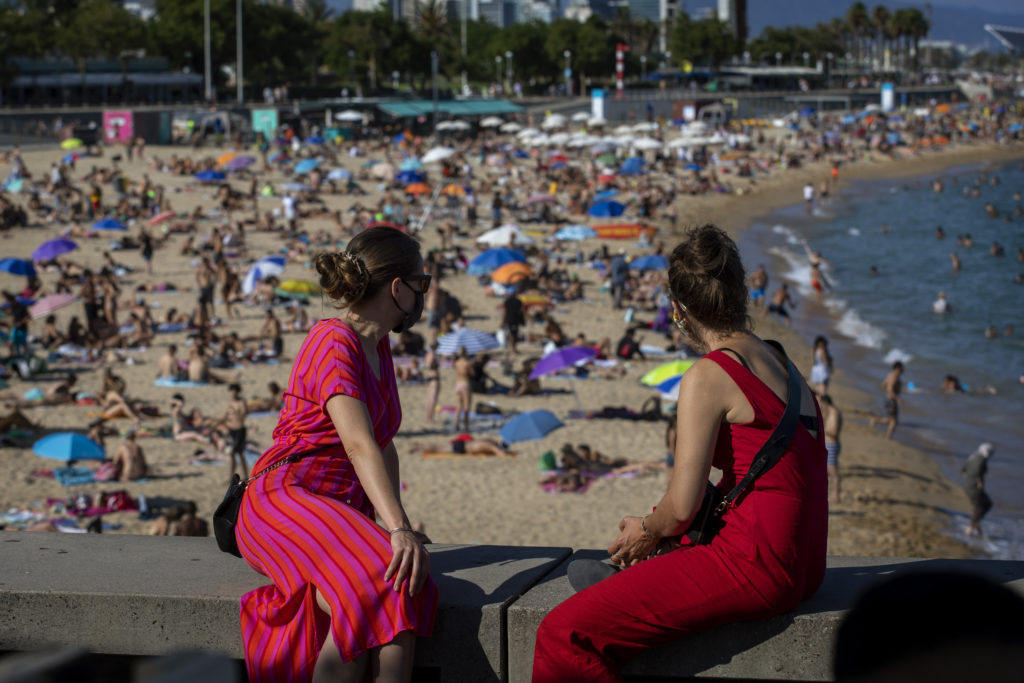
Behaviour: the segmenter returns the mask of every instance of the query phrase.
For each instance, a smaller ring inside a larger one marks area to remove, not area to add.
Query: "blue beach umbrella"
[[[330,171],[327,176],[327,180],[343,180],[348,179],[352,177],[352,173],[345,169],[337,168]]]
[[[590,216],[603,218],[610,217],[617,217],[622,215],[625,210],[625,205],[615,201],[607,200],[605,201],[593,203],[587,211]]]
[[[585,225],[571,225],[561,229],[555,233],[554,238],[561,241],[583,241],[597,236],[598,234],[595,230]]]
[[[111,217],[107,217],[98,221],[93,224],[92,229],[97,230],[128,231],[128,229],[126,225]]]
[[[544,438],[547,434],[564,425],[552,412],[545,410],[536,410],[520,414],[513,418],[499,430],[499,435],[505,443],[511,444],[523,441],[539,440]]]
[[[421,161],[413,156],[402,161],[399,167],[399,171],[418,171],[422,169],[423,165]]]
[[[506,248],[496,248],[484,251],[469,262],[467,269],[467,273],[471,275],[476,275],[489,274],[501,266],[511,262],[526,262],[526,258],[521,252]]]
[[[307,159],[297,163],[294,167],[294,173],[298,175],[306,174],[316,169],[321,164],[321,160],[317,159]]]
[[[649,254],[637,258],[629,263],[629,268],[633,270],[643,271],[652,270],[662,270],[668,268],[668,261],[664,256],[656,254]]]
[[[284,162],[288,160],[289,158],[288,154],[282,151],[272,154],[268,157],[268,161],[272,163]]]
[[[702,167],[698,164],[694,163],[690,163],[683,166],[683,169],[689,171],[700,171]]]
[[[312,135],[314,136],[307,137],[304,144],[311,145],[322,145],[326,143],[324,137],[317,135]]]
[[[395,180],[403,184],[409,184],[423,182],[424,178],[423,174],[410,170],[405,170],[394,176]]]
[[[27,277],[33,277],[37,274],[32,262],[26,259],[10,258],[0,259],[0,271],[7,272],[15,275],[19,275]]]
[[[312,187],[303,183],[293,182],[282,184],[281,188],[283,191],[290,192],[305,192],[312,191]]]
[[[214,170],[205,170],[194,175],[194,178],[204,183],[210,183],[226,179],[226,175],[222,172]]]
[[[64,238],[56,238],[45,242],[34,250],[31,257],[35,261],[48,261],[78,248],[78,246],[74,241]]]
[[[634,156],[626,159],[623,162],[624,165],[637,165],[642,166],[647,163],[643,157]]]
[[[454,355],[461,348],[465,348],[468,355],[474,355],[481,352],[500,348],[500,344],[494,336],[482,331],[465,328],[440,337],[437,341],[438,346],[436,352],[440,355]]]
[[[49,435],[33,443],[33,452],[40,456],[68,462],[76,460],[103,460],[106,456],[103,448],[98,444],[82,434],[70,432],[63,432]]]
[[[593,198],[594,201],[600,201],[610,199],[615,197],[619,195],[619,191],[615,189],[609,189],[596,194]]]

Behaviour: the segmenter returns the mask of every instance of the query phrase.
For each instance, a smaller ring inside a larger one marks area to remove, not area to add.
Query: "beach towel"
[[[64,486],[72,486],[96,482],[95,471],[87,467],[66,467],[55,469],[53,473],[56,480]]]
[[[186,380],[177,380],[165,377],[161,377],[154,382],[154,386],[163,387],[202,387],[209,386],[209,383],[201,382],[194,382]]]

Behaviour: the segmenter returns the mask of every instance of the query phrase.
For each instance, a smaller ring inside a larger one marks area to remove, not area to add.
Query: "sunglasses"
[[[432,281],[432,275],[428,274],[415,274],[402,279],[401,280],[405,285],[414,291],[424,294],[429,291]],[[409,280],[418,283],[418,287],[411,285]]]

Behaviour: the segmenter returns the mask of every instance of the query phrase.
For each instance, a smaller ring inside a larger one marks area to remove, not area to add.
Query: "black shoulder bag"
[[[301,454],[288,456],[269,466],[242,482],[238,474],[234,474],[223,499],[214,512],[213,517],[213,528],[218,548],[222,551],[242,558],[239,550],[235,533],[242,497],[249,483],[261,476],[284,465],[296,462],[305,456]]]
[[[792,362],[786,357],[788,372],[788,400],[783,416],[773,432],[757,453],[745,477],[726,495],[708,481],[700,509],[685,534],[695,546],[709,544],[720,527],[721,518],[729,507],[756,479],[769,470],[781,459],[794,435],[799,419],[802,391],[800,376]]]

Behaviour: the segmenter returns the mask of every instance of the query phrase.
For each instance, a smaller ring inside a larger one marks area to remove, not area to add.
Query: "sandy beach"
[[[543,440],[514,444],[515,458],[473,457],[423,458],[413,448],[425,443],[445,451],[451,435],[439,428],[450,413],[442,411],[433,427],[426,420],[426,385],[418,382],[400,385],[404,420],[396,443],[401,459],[404,503],[411,517],[435,542],[603,548],[614,539],[622,515],[647,513],[666,488],[667,470],[643,476],[598,479],[583,493],[553,493],[542,490],[538,468],[542,452],[559,450],[563,443],[587,443],[605,455],[655,462],[665,458],[664,422],[565,419],[571,409],[621,405],[636,409],[654,393],[637,380],[666,357],[627,362],[621,379],[542,379],[545,395],[513,398],[502,395],[474,396],[474,401],[491,400],[504,411],[546,408],[566,422]],[[839,371],[833,381],[833,399],[847,415],[842,454],[843,498],[830,512],[829,553],[839,555],[962,557],[974,552],[947,532],[946,510],[966,511],[968,504],[957,482],[948,481],[930,457],[868,428],[857,412],[869,406],[867,397],[852,389]],[[133,497],[144,495],[150,507],[162,507],[193,499],[207,519],[223,495],[227,479],[227,464],[193,464],[196,445],[158,436],[139,438],[152,472],[145,482],[105,482],[66,487],[41,473],[60,464],[33,454],[30,447],[0,447],[0,509],[45,510],[45,500],[124,489]],[[680,225],[715,222],[736,237],[758,217],[801,200],[800,189],[808,180],[816,185],[828,176],[830,165],[820,162],[798,169],[778,170],[752,184],[736,179],[744,194],[685,196],[676,201]],[[128,394],[155,404],[162,416],[142,421],[148,431],[168,424],[169,397],[178,392],[206,415],[220,415],[228,397],[224,386],[170,388],[154,386],[157,360],[169,342],[179,345],[179,358],[186,357],[186,333],[160,334],[148,348],[124,351],[112,369],[127,382]],[[195,257],[178,254],[183,235],[175,235],[155,254],[153,275],[146,276],[138,249],[113,252],[115,259],[137,269],[121,278],[126,306],[141,283],[175,282],[179,291],[142,294],[157,319],[172,306],[190,312],[196,301]],[[916,176],[954,166],[1022,159],[1023,148],[981,143],[895,160],[882,157],[842,166],[841,181]],[[622,311],[612,310],[596,270],[572,266],[586,287],[586,300],[557,305],[553,312],[570,338],[581,332],[590,340],[620,337],[625,327]],[[145,159],[120,164],[129,177],[137,179],[144,173],[166,188],[172,209],[180,214],[215,207],[214,190],[196,183],[192,177],[171,175],[149,167],[153,158],[216,156],[227,150],[147,147]],[[461,300],[470,327],[493,332],[500,327],[500,299],[487,295],[476,279],[464,274],[444,279],[441,284]],[[278,364],[256,364],[218,372],[239,378],[246,399],[265,395],[269,380],[285,385],[303,333],[285,334],[284,356]],[[83,429],[95,405],[24,408],[25,416],[48,429]],[[0,255],[28,258],[34,248],[61,233],[58,225],[0,232]],[[797,337],[772,320],[755,315],[757,334],[782,341],[805,376],[810,368],[809,340]],[[114,233],[101,233],[96,237],[77,240],[81,248],[70,255],[77,262],[98,268]],[[239,317],[227,319],[217,330],[255,336],[265,314],[262,309],[242,305]],[[257,258],[282,251],[277,233],[246,231],[247,258]],[[268,447],[277,416],[265,415],[247,420],[254,452]],[[146,533],[151,523],[132,511],[103,516],[120,533]],[[27,166],[39,175],[65,153],[57,149],[24,152]],[[316,279],[309,265],[312,252],[291,257],[281,278]],[[80,372],[79,390],[98,391],[102,365],[59,365]],[[453,370],[443,365],[439,406],[454,406]],[[327,217],[302,221],[309,234],[323,229],[344,240]],[[313,319],[333,316],[331,303],[314,298],[307,310]],[[323,194],[328,209],[346,211],[357,198]],[[55,312],[61,328],[82,309],[80,302]],[[8,391],[21,394],[32,386],[47,387],[45,380],[12,381]],[[425,249],[439,246],[439,234],[430,224],[420,235]],[[20,278],[0,272],[3,289],[21,289]],[[280,208],[280,198],[259,198],[260,213]],[[637,255],[645,252],[628,240],[607,243]],[[108,164],[108,159],[80,159],[75,179],[92,164]],[[470,252],[476,249],[469,232],[454,241]],[[539,344],[521,347],[519,358],[541,354]],[[664,345],[659,335],[644,331],[641,342]],[[363,159],[344,158],[341,164],[354,172]],[[209,233],[219,220],[200,221],[199,233]],[[122,442],[120,436],[107,439],[108,455]],[[490,374],[507,385],[512,382],[494,366]],[[274,171],[261,177],[279,183],[285,177]],[[126,431],[132,422],[122,419],[109,423]],[[234,180],[233,187],[246,192],[249,182]],[[593,239],[582,248],[592,250],[602,241]],[[658,236],[671,246],[674,238],[664,232]],[[218,300],[214,314],[223,317],[225,310]],[[54,276],[41,274],[45,286]],[[0,176],[10,170],[0,163]]]

